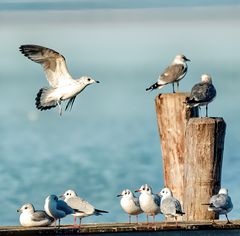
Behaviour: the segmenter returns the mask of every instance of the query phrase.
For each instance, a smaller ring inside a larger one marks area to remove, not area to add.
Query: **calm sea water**
[[[222,185],[228,188],[234,204],[234,209],[229,215],[230,219],[240,218],[239,169],[240,165],[239,152],[239,123],[240,111],[239,104],[240,52],[240,34],[239,30],[240,20],[240,7],[197,8],[172,8],[133,10],[49,11],[32,11],[0,12],[1,57],[0,84],[1,93],[0,98],[0,132],[1,136],[0,149],[0,225],[17,225],[19,216],[15,210],[26,202],[32,202],[38,210],[43,208],[45,196],[53,193],[58,195],[69,189],[74,189],[97,208],[111,211],[103,216],[87,218],[83,222],[105,222],[126,221],[127,217],[121,210],[116,195],[125,188],[136,189],[145,183],[150,184],[157,193],[163,186],[163,181],[160,142],[157,128],[154,99],[158,92],[146,93],[145,88],[157,80],[158,75],[172,60],[177,53],[183,53],[191,59],[187,76],[180,84],[181,91],[189,91],[193,85],[198,82],[202,72],[211,74],[218,93],[217,98],[209,107],[209,115],[224,117],[227,124],[222,180]],[[40,66],[23,57],[18,50],[19,45],[28,43],[37,44],[56,49],[66,57],[69,69],[75,78],[87,74],[102,83],[88,87],[76,100],[73,109],[59,117],[57,109],[45,112],[37,111],[34,105],[35,96],[39,89],[48,85]],[[63,223],[72,223],[72,217],[63,218]],[[171,86],[166,86],[161,92],[171,92]]]

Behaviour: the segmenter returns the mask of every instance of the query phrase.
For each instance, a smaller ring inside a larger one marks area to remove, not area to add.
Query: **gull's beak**
[[[192,61],[190,59],[187,58],[184,60],[188,61]]]
[[[65,196],[63,195],[61,195],[58,197],[64,200],[65,198]]]
[[[97,83],[101,83],[99,81],[95,81]]]
[[[115,197],[121,197],[122,195],[123,194],[119,194]]]
[[[138,190],[135,190],[135,192],[140,192],[140,189],[136,189]]]
[[[18,210],[17,208],[17,212],[21,212],[21,211],[20,207]]]

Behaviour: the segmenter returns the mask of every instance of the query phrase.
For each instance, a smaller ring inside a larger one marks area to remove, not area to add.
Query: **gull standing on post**
[[[16,211],[19,212],[20,212],[20,216],[19,220],[21,225],[25,227],[32,227],[47,226],[51,225],[53,223],[54,219],[46,214],[46,212],[41,210],[35,210],[34,206],[30,203],[26,203],[28,204],[24,204],[21,208]]]
[[[227,214],[233,209],[233,205],[230,196],[228,196],[228,190],[225,188],[221,188],[218,193],[218,194],[212,196],[209,202],[210,203],[204,204],[201,205],[208,205],[208,209],[209,211],[213,211],[216,213],[220,214],[224,214],[225,215],[227,220],[227,224],[229,224],[231,223],[228,218]],[[213,222],[214,224],[214,219]]]
[[[43,66],[46,76],[51,88],[41,88],[38,93],[36,97],[36,105],[37,109],[41,110],[45,110],[50,109],[57,106],[59,107],[59,113],[61,116],[62,112],[61,102],[65,100],[69,100],[66,106],[65,110],[71,110],[75,99],[78,94],[82,91],[89,85],[93,83],[100,83],[87,76],[82,76],[81,78],[74,80],[69,73],[67,68],[66,63],[64,56],[53,50],[48,48],[36,45],[21,45],[19,49],[23,54],[31,60],[35,62],[39,63]]]
[[[47,214],[53,218],[54,218],[55,222],[55,227],[56,225],[56,220],[59,220],[59,224],[58,227],[60,227],[60,219],[65,217],[66,216],[70,214],[73,214],[77,211],[69,207],[63,200],[57,199],[59,198],[55,195],[49,195],[45,200],[44,208]]]
[[[177,199],[173,197],[172,191],[168,188],[164,188],[160,191],[159,196],[161,196],[161,202],[160,209],[162,213],[163,213],[166,218],[170,217],[174,217],[176,221],[178,216],[181,216],[185,214],[182,210],[181,204],[180,203]]]
[[[77,210],[77,212],[71,215],[75,216],[74,217],[74,227],[76,224],[76,218],[77,216],[80,220],[79,227],[81,224],[81,222],[82,218],[93,215],[99,216],[97,215],[102,215],[102,213],[108,213],[107,211],[96,209],[89,203],[83,199],[79,197],[75,191],[71,190],[67,190],[64,194],[60,196],[65,201],[68,206],[72,208]]]
[[[161,213],[160,210],[160,203],[161,199],[159,195],[155,194],[152,193],[152,188],[146,184],[143,184],[140,189],[139,189],[134,192],[140,192],[139,200],[140,206],[144,213],[146,213],[147,220],[147,224],[149,222],[148,219],[148,215],[149,215],[153,216],[153,223],[155,220],[155,215]]]
[[[133,192],[128,189],[124,189],[121,194],[117,195],[117,197],[121,197],[120,204],[122,208],[129,216],[129,223],[131,223],[131,215],[136,215],[136,219],[138,224],[138,215],[143,212],[141,208],[140,207],[139,200],[138,198],[134,196]]]
[[[204,106],[206,106],[206,117],[208,117],[208,105],[216,96],[216,90],[212,83],[212,79],[210,75],[206,74],[203,74],[201,77],[201,82],[193,86],[190,97],[188,98],[186,102],[189,107]]]
[[[148,88],[145,90],[147,91],[149,90],[160,89],[166,85],[170,83],[172,83],[173,89],[173,93],[175,93],[174,84],[175,83],[177,83],[177,92],[179,89],[179,82],[182,78],[183,79],[187,72],[187,68],[188,68],[186,61],[191,61],[184,56],[185,55],[180,54],[178,55],[176,55],[171,65],[166,68],[164,72],[160,75],[158,81],[152,85]]]

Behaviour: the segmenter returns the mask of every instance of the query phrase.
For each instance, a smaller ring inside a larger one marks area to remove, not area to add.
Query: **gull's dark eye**
[[[65,194],[68,195],[69,195],[69,193]]]
[[[130,191],[128,191],[128,194],[130,194]]]
[[[145,189],[148,191],[149,191],[149,188]]]
[[[92,79],[88,78],[88,82],[89,81]]]
[[[27,205],[24,209],[28,209]]]
[[[145,187],[142,189],[145,190]]]
[[[165,193],[163,190],[162,193]]]

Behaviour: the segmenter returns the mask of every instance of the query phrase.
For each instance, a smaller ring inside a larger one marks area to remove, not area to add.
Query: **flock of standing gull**
[[[36,45],[21,45],[20,50],[24,56],[35,62],[40,63],[43,67],[45,74],[50,86],[41,88],[37,94],[35,101],[36,108],[40,110],[47,110],[55,107],[59,107],[59,114],[62,115],[63,110],[61,105],[63,101],[68,100],[65,110],[71,110],[77,95],[83,91],[88,85],[99,82],[88,76],[83,76],[76,80],[72,78],[68,71],[64,56],[53,50],[48,48]],[[99,215],[109,212],[97,209],[87,201],[78,196],[76,192],[72,190],[68,190],[60,196],[50,195],[45,199],[44,210],[35,210],[34,206],[30,203],[25,204],[18,210],[20,213],[20,224],[27,227],[34,226],[48,226],[53,224],[56,226],[57,219],[60,227],[60,219],[68,215],[74,215],[74,227],[76,224],[76,218],[79,218],[79,225],[81,225],[82,218],[93,215]],[[138,215],[145,212],[148,222],[148,215],[152,216],[154,221],[157,214],[163,214],[166,218],[173,217],[177,220],[177,217],[185,214],[179,201],[173,197],[172,191],[168,188],[164,188],[157,194],[153,194],[151,186],[144,184],[134,192],[139,192],[140,196],[136,197],[132,191],[128,189],[123,190],[122,193],[116,196],[121,197],[120,204],[122,208],[129,216],[129,224],[131,221],[131,216],[135,214],[138,223]],[[166,68],[157,81],[146,90],[160,89],[168,84],[172,84],[173,88],[173,93],[175,93],[174,85],[177,84],[177,91],[179,91],[179,81],[184,78],[187,72],[187,61],[191,61],[181,54],[176,56],[170,66]],[[216,91],[213,85],[211,76],[204,73],[201,77],[201,82],[193,86],[190,96],[186,101],[186,106],[191,107],[195,107],[206,106],[206,116],[208,116],[208,104],[216,97]],[[213,211],[219,214],[225,214],[228,223],[230,223],[227,214],[232,210],[233,206],[230,198],[227,189],[221,188],[218,194],[211,197],[209,203],[202,203],[202,205],[208,205],[208,210]]]

